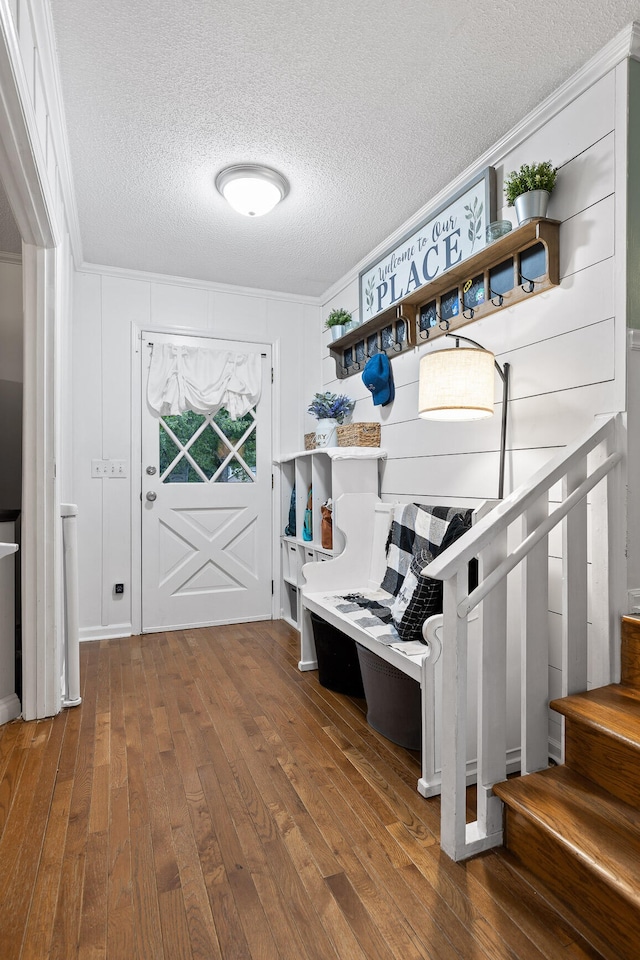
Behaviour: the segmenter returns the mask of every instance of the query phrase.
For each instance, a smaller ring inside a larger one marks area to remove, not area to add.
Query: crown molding
[[[131,280],[139,282],[165,284],[210,292],[307,305],[319,308],[323,302],[322,298],[256,288],[235,286],[218,282],[194,279],[110,266],[84,262],[78,270],[79,273],[93,274]]]
[[[622,61],[629,57],[640,60],[640,22],[633,22],[623,29],[593,57],[473,163],[468,167],[425,205],[384,240],[337,282],[327,289],[320,299],[323,305],[337,296],[350,284],[356,280],[360,272],[411,233],[439,209],[447,199],[458,191],[485,167],[498,165],[502,159],[569,105]]]

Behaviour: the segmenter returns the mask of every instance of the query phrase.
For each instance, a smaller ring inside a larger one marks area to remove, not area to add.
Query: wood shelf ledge
[[[360,325],[329,345],[330,354],[335,358],[337,375],[341,379],[362,371],[369,353],[368,343],[369,337],[376,336],[377,352],[385,352],[390,359],[419,344],[427,342],[499,310],[504,309],[559,284],[559,221],[545,218],[536,218],[487,245],[481,251],[400,299],[394,306]],[[428,329],[421,329],[421,308],[435,303],[435,316],[440,317],[441,298],[450,294],[457,296],[458,312]],[[523,277],[520,266],[522,255],[540,243],[545,251],[545,272],[535,277]],[[490,281],[491,270],[506,264],[513,271],[512,286],[491,296]],[[464,286],[478,276],[483,278],[483,300],[472,308],[464,306]],[[382,331],[390,327],[395,346],[383,346]],[[533,280],[533,289],[523,288],[520,280]],[[400,343],[397,336],[399,323],[405,338]],[[362,360],[357,359],[357,345],[361,345]],[[472,315],[465,317],[463,308]]]

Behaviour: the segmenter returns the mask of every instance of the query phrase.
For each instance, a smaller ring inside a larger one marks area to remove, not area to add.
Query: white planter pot
[[[546,216],[550,195],[548,191],[544,190],[534,190],[525,193],[516,198],[514,203],[519,226],[522,225],[533,219]]]
[[[333,446],[337,446],[337,431],[338,421],[334,419],[318,419],[315,435],[317,448]]]
[[[330,327],[331,339],[333,341],[340,339],[346,332],[344,325],[335,325]]]

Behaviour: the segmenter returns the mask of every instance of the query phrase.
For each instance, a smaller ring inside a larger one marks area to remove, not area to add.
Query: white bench
[[[422,769],[417,788],[424,797],[440,794],[441,780],[440,755],[442,668],[441,648],[442,614],[436,615],[425,620],[422,633],[427,646],[399,642],[393,646],[382,643],[368,631],[337,609],[337,598],[352,593],[361,593],[375,598],[385,573],[387,563],[385,550],[394,504],[383,503],[375,495],[345,494],[340,500],[339,514],[341,531],[345,539],[345,548],[340,555],[326,562],[306,564],[302,570],[304,583],[301,589],[301,649],[300,670],[317,669],[317,660],[310,614],[314,613],[352,639],[418,682],[421,691],[422,751],[421,763]],[[470,681],[467,709],[468,742],[471,746],[467,762],[467,783],[476,782],[476,685]],[[469,625],[469,677],[476,676],[477,616]],[[511,749],[508,764],[510,771],[519,768],[519,749]]]

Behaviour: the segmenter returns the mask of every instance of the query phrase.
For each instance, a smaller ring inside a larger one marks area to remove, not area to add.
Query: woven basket
[[[380,447],[380,442],[381,432],[379,423],[368,422],[366,423],[358,423],[339,425],[337,429],[338,442],[338,446],[343,447],[351,446],[364,447]]]
[[[304,435],[304,450],[312,450],[316,448],[315,432],[311,432]]]

